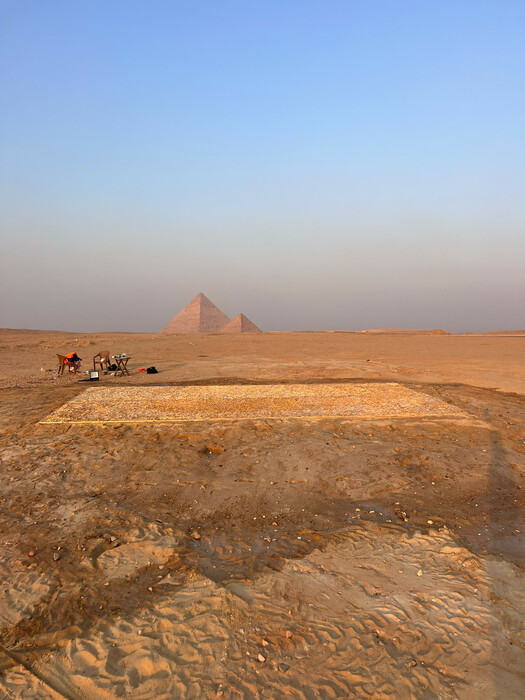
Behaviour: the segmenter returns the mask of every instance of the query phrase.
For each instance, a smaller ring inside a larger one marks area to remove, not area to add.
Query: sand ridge
[[[519,637],[525,606],[525,574],[507,563],[474,556],[444,529],[410,537],[397,526],[364,522],[340,531],[325,551],[315,550],[301,560],[287,563],[279,573],[269,571],[258,580],[218,584],[200,575],[180,588],[162,574],[155,586],[156,596],[135,616],[97,624],[92,630],[64,643],[57,651],[37,661],[38,677],[65,697],[153,697],[167,699],[174,697],[255,697],[263,687],[265,696],[309,697],[313,691],[320,697],[415,697],[423,690],[430,696],[441,694],[444,682],[450,689],[449,697],[469,697],[463,693],[469,686],[491,694],[506,673],[494,666],[500,656],[518,667],[524,659],[522,649],[502,633],[499,621],[503,614],[515,640]],[[8,668],[0,683],[9,694],[28,682],[26,669]],[[514,680],[514,692],[519,692],[520,681]]]

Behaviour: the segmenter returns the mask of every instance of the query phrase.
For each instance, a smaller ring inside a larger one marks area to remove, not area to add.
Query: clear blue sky
[[[373,0],[147,1],[119,0],[87,2],[4,0],[0,6],[1,272],[0,326],[89,330],[157,330],[200,290],[232,317],[241,310],[266,330],[378,327],[442,327],[452,331],[525,328],[525,3],[521,0]]]

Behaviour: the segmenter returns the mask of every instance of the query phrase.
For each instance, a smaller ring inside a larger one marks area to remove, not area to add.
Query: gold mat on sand
[[[90,388],[49,415],[41,423],[47,424],[74,423],[144,423],[213,420],[308,418],[340,417],[347,418],[427,417],[456,417],[466,415],[457,408],[431,395],[413,390],[396,383],[325,384],[232,385],[224,386],[166,386],[103,388]]]

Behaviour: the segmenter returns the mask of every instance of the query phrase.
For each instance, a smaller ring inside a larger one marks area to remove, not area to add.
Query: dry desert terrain
[[[0,698],[136,699],[207,698],[502,698],[525,698],[525,489],[525,335],[433,335],[413,333],[95,334],[0,330]],[[86,369],[97,350],[129,353],[130,377],[103,375],[99,383],[85,381],[85,375],[55,377],[56,354],[77,351]],[[160,371],[155,376],[136,372],[152,364]],[[103,422],[75,423],[75,416]],[[179,397],[184,397],[184,412],[177,413]]]

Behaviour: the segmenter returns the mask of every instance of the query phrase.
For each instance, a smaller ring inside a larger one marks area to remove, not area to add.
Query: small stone
[[[211,454],[220,454],[224,453],[225,450],[223,446],[219,444],[211,443],[207,443],[204,448],[200,452]]]
[[[267,647],[269,643],[264,638],[262,641],[262,645],[263,647]]]
[[[58,552],[54,552],[53,555],[53,560],[56,561],[60,560],[61,556]]]
[[[32,550],[30,551],[29,551],[28,555],[29,557],[33,557],[35,556],[35,552]]]
[[[290,639],[293,635],[294,634],[290,631],[286,631],[285,633],[285,637],[288,639]]]
[[[415,667],[417,665],[417,661],[413,659],[408,663],[408,667]]]
[[[266,659],[263,655],[259,653],[257,657],[258,661],[262,663],[263,663],[267,660]]]
[[[400,508],[396,508],[395,510],[394,508],[394,513],[397,517],[407,523],[409,519],[407,514],[406,511],[405,511]]]
[[[192,538],[196,540],[200,540],[201,539],[201,535],[196,531],[194,531],[191,536],[192,536]]]
[[[288,670],[289,670],[290,666],[288,664],[282,663],[278,665],[280,666],[279,667],[280,671],[284,673]]]
[[[420,569],[419,571],[418,569],[417,576],[421,577],[423,574],[422,570]]]

